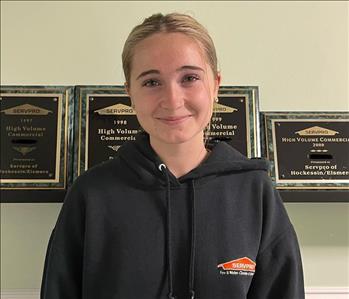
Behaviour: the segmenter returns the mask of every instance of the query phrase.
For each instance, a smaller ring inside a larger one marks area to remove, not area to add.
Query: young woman
[[[125,44],[122,56],[126,82],[125,86],[144,132],[138,135],[136,141],[124,144],[119,150],[116,158],[92,168],[78,178],[70,189],[49,242],[41,294],[41,299],[155,299],[160,298],[197,299],[304,299],[302,266],[296,235],[277,192],[273,188],[267,174],[266,161],[248,159],[222,141],[209,149],[206,145],[204,132],[209,124],[220,81],[214,45],[205,28],[190,16],[179,14],[155,14],[132,30]]]

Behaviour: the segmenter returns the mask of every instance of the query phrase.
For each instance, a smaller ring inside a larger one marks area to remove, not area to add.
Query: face
[[[203,142],[203,131],[211,118],[214,99],[217,95],[220,77],[215,78],[202,49],[196,41],[181,33],[157,33],[143,40],[135,46],[130,79],[130,87],[128,91],[136,112],[138,120],[142,127],[150,136],[151,142],[159,144],[176,144],[188,142]]]

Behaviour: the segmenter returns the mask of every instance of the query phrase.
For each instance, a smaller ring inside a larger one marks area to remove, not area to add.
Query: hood
[[[171,185],[179,185],[193,179],[197,181],[201,179],[219,175],[225,173],[244,171],[260,170],[267,171],[270,163],[263,159],[250,159],[246,157],[225,142],[221,141],[210,148],[211,152],[208,158],[197,167],[182,177],[178,178],[169,173]],[[163,162],[150,145],[148,133],[142,132],[137,135],[135,141],[125,143],[118,151],[118,155],[129,167],[143,184],[148,185],[165,185],[166,181],[158,168]]]

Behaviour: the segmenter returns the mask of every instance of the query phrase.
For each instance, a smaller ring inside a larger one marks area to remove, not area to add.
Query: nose
[[[168,85],[167,85],[162,96],[161,102],[161,106],[163,109],[172,110],[176,110],[184,105],[184,94],[181,89],[180,87],[175,84],[170,84]]]

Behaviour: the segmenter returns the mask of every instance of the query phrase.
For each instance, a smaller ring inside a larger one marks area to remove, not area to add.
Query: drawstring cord
[[[170,180],[166,165],[161,163],[158,168],[161,172],[165,174],[166,180],[166,190],[167,212],[167,252],[168,274],[168,278],[169,290],[168,299],[176,299],[173,293],[173,287],[172,256],[172,245],[171,222],[171,217],[170,184]],[[189,285],[189,293],[190,299],[195,299],[194,285],[194,281],[195,273],[194,274],[195,258],[196,231],[195,224],[195,184],[193,179],[192,181],[192,217],[191,221],[192,225],[191,236],[191,255],[190,262]]]
[[[168,278],[169,290],[168,299],[175,299],[173,293],[172,262],[172,246],[171,225],[171,215],[170,194],[170,181],[169,176],[166,165],[164,164],[160,164],[159,166],[159,170],[163,173],[165,174],[166,180],[166,190],[167,212],[167,252],[168,274]]]
[[[192,225],[191,234],[191,254],[190,263],[189,284],[189,291],[190,299],[195,299],[194,284],[194,280],[195,272],[194,274],[195,262],[195,257],[196,247],[195,249],[196,241],[196,237],[195,218],[196,218],[195,213],[195,183],[193,179],[192,181],[192,217],[191,221]]]

